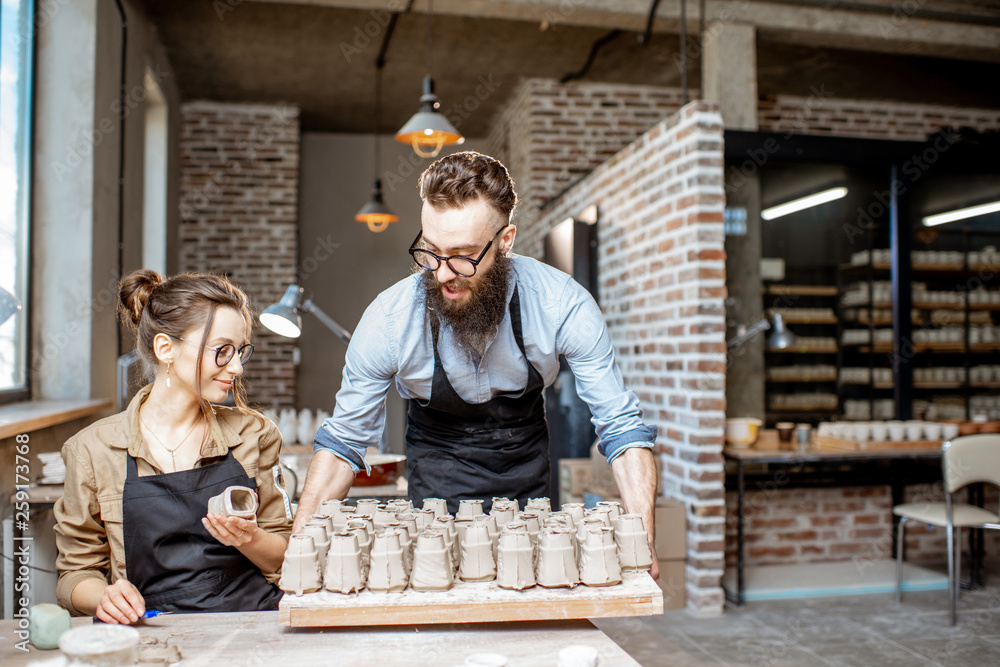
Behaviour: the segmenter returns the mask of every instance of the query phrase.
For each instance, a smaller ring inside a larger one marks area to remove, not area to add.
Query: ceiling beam
[[[826,0],[706,0],[706,21],[751,25],[761,31],[760,39],[800,44],[910,55],[1000,62],[1000,12],[957,1],[950,2],[919,0],[864,0],[833,2]],[[436,0],[433,4],[433,13],[453,16],[534,22],[552,27],[563,25],[606,28],[640,32],[644,30],[650,5],[649,0]],[[408,0],[251,0],[369,11],[401,11]],[[681,0],[662,0],[659,5],[654,26],[656,32],[679,33]],[[698,0],[687,0],[688,34],[698,34]],[[415,0],[411,12],[427,12],[428,0]]]

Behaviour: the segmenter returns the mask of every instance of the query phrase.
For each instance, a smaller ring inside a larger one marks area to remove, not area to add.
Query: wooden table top
[[[305,665],[335,664],[339,667],[388,667],[396,665],[438,665],[446,667],[463,665],[467,656],[478,653],[497,653],[507,656],[509,667],[550,666],[557,664],[559,651],[568,645],[584,644],[598,649],[601,667],[633,666],[639,664],[588,620],[567,621],[342,628],[293,629],[280,626],[277,612],[242,612],[213,614],[173,614],[147,620],[136,626],[140,633],[140,647],[178,645],[182,656],[181,665],[264,665],[301,667]],[[27,652],[16,649],[16,620],[0,621],[0,663],[7,667],[18,667],[62,656],[57,650],[41,651],[33,647]],[[90,618],[74,619],[74,627],[92,623]]]

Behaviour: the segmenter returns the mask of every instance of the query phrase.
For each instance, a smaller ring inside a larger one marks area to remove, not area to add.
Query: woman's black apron
[[[456,393],[443,368],[438,350],[439,322],[431,313],[434,357],[434,371],[430,401],[410,400],[406,436],[409,497],[417,506],[427,497],[445,498],[451,513],[456,513],[460,499],[484,499],[484,511],[490,511],[492,497],[516,498],[523,509],[528,498],[549,496],[549,445],[543,398],[544,383],[541,376],[527,358],[523,341],[518,292],[516,285],[509,306],[512,328],[517,345],[528,366],[528,376],[525,388],[517,393],[500,394],[481,404],[468,404]]]
[[[283,593],[265,579],[259,568],[234,547],[223,545],[208,533],[200,520],[207,514],[208,500],[229,486],[238,485],[256,489],[256,485],[230,451],[222,461],[190,470],[139,477],[134,457],[127,453],[127,475],[122,498],[126,578],[141,592],[148,610],[184,612],[226,612],[276,609]]]

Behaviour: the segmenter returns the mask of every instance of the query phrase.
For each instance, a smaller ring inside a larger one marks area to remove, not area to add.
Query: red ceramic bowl
[[[365,459],[371,467],[371,472],[367,476],[363,471],[356,474],[353,486],[377,486],[395,483],[402,473],[405,466],[406,457],[402,455],[388,454],[368,454]]]

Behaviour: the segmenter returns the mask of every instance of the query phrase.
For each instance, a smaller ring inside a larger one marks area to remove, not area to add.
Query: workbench
[[[569,645],[586,644],[599,650],[601,667],[633,666],[639,664],[588,620],[477,624],[416,625],[354,628],[294,629],[281,627],[277,611],[206,614],[171,614],[144,621],[136,626],[141,635],[140,646],[176,644],[183,655],[179,667],[191,665],[268,665],[272,667],[335,664],[339,667],[390,667],[398,665],[462,666],[467,656],[478,653],[498,653],[507,657],[509,667],[555,666],[559,650]],[[62,656],[59,650],[23,652],[15,648],[16,621],[0,621],[0,663],[6,667],[17,667]],[[90,618],[74,619],[74,626],[93,622]]]
[[[725,486],[727,491],[737,491],[737,571],[735,590],[724,590],[727,599],[739,606],[744,603],[745,575],[745,517],[747,508],[767,504],[776,491],[794,488],[819,488],[861,486],[890,486],[893,506],[903,503],[906,485],[932,483],[941,481],[941,449],[893,449],[844,451],[811,449],[806,451],[743,449],[728,447],[722,451],[727,465]],[[894,516],[891,553],[895,554],[898,518]]]

